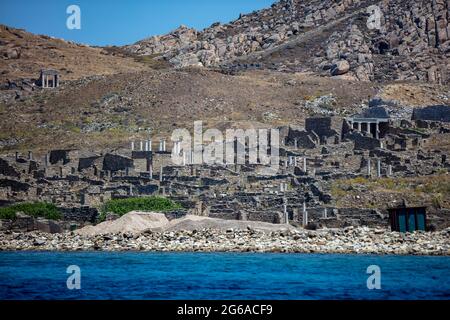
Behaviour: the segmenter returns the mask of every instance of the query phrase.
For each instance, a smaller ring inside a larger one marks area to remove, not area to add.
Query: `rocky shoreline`
[[[131,251],[154,252],[253,252],[276,253],[311,253],[356,254],[401,255],[419,255],[450,256],[450,228],[439,232],[429,233],[419,232],[411,234],[403,234],[382,229],[376,229],[348,227],[344,229],[327,229],[315,231],[310,231],[301,229],[265,232],[252,229],[244,230],[222,230],[204,229],[200,230],[161,232],[147,231],[137,234],[130,233],[89,236],[85,236],[74,233],[52,234],[37,232],[22,233],[9,231],[0,233],[0,251],[61,251],[65,252],[82,251],[99,251],[112,252]]]

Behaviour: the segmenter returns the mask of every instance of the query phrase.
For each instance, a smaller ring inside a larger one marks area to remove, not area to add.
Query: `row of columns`
[[[307,209],[306,202],[303,202],[302,209],[302,226],[304,227],[308,226],[309,222],[309,218]],[[285,224],[289,226],[289,216],[287,208],[288,208],[288,202],[286,198],[283,201],[283,209]],[[322,218],[327,219],[328,217],[328,209],[324,207]]]
[[[348,122],[350,123],[350,124],[353,129],[355,129],[360,132],[363,132],[363,127],[364,123],[366,127],[365,130],[367,133],[372,134],[371,129],[371,125],[374,124],[375,124],[375,138],[378,139],[380,138],[380,133],[379,122],[361,121],[357,121],[353,120]]]
[[[287,160],[285,162],[285,167],[291,166],[298,167],[302,164],[303,170],[306,174],[307,170],[307,159],[306,157],[300,158],[302,160],[299,160],[299,157],[293,156],[289,156]]]
[[[376,173],[378,178],[381,178],[382,176],[382,164],[380,159],[377,159],[376,166]],[[367,176],[371,177],[372,175],[372,162],[371,158],[368,158],[367,163]],[[389,164],[387,170],[386,174],[388,178],[389,177],[392,176],[393,172],[393,169],[391,164]]]
[[[132,141],[131,144],[131,150],[134,151],[152,151],[152,140],[148,140],[142,141],[143,140],[139,141],[139,146],[138,150],[137,150],[135,141]],[[165,152],[166,150],[166,141],[163,139],[161,139],[159,143],[159,152]]]
[[[59,86],[59,76],[57,75],[50,75],[42,74],[42,78],[41,80],[43,89],[44,88],[55,88]],[[49,86],[50,81],[50,77],[53,77],[53,86]]]

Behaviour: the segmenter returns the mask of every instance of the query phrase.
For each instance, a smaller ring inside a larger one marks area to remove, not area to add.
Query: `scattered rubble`
[[[140,234],[127,233],[92,236],[83,236],[75,233],[51,234],[35,232],[29,233],[0,232],[0,250],[7,251],[17,250],[26,251],[114,251],[179,252],[262,252],[285,253],[319,253],[358,254],[403,255],[450,255],[450,229],[432,233],[426,233],[402,234],[381,229],[357,228],[350,227],[340,230],[332,229],[316,231],[299,230],[264,232],[251,229],[245,230],[236,230],[230,229],[223,231],[208,229],[200,229],[177,231],[170,231],[162,233],[147,231]]]

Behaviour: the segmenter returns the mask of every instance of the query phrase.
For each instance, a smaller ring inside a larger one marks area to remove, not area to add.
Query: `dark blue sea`
[[[450,257],[381,256],[298,254],[245,254],[163,253],[56,253],[0,252],[0,299],[42,299],[46,300],[63,299],[242,299],[292,299],[296,300],[312,299],[450,299]],[[67,280],[72,274],[67,274],[67,267],[77,265],[80,271],[79,284],[81,289],[68,290]],[[378,266],[380,273],[379,282],[381,289],[368,290],[367,280],[372,275],[367,273],[367,268],[372,265]]]

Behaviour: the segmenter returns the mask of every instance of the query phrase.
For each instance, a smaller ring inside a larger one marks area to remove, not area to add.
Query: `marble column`
[[[377,161],[377,177],[380,178],[381,176],[381,161],[379,158]]]
[[[308,224],[308,213],[306,209],[306,204],[304,201],[303,206],[303,219],[302,223],[303,227],[306,227]]]
[[[285,222],[288,226],[289,224],[289,220],[287,208],[287,199],[284,199],[284,204],[283,206],[284,208]]]

